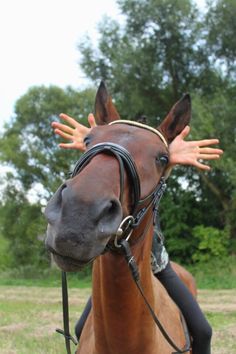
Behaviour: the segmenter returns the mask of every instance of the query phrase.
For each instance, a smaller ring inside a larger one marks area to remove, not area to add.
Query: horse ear
[[[191,117],[191,99],[189,94],[185,94],[172,108],[166,117],[163,121],[158,128],[163,134],[169,143],[183,130],[185,126],[189,124]]]
[[[98,125],[102,125],[110,123],[112,121],[121,119],[120,118],[119,114],[116,109],[116,108],[112,102],[112,98],[109,95],[104,82],[102,80],[101,82],[97,92],[95,100],[95,116],[96,122]]]

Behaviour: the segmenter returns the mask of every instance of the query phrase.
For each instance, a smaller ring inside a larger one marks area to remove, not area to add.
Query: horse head
[[[95,115],[97,126],[92,129],[84,141],[88,150],[77,164],[71,178],[61,185],[49,202],[46,208],[45,213],[48,223],[46,242],[47,249],[52,252],[55,260],[59,267],[66,271],[74,271],[93,260],[104,252],[108,244],[113,242],[122,220],[139,209],[138,202],[135,198],[145,201],[153,192],[168,166],[168,145],[182,130],[190,122],[191,110],[191,102],[188,94],[175,104],[157,129],[153,129],[141,124],[126,124],[121,120],[104,84],[101,83],[96,95],[95,106]]]

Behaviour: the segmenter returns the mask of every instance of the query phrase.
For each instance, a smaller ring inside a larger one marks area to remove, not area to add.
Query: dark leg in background
[[[91,310],[92,305],[92,301],[90,296],[86,305],[80,318],[77,322],[75,326],[75,333],[78,341],[79,341],[84,325]]]
[[[177,275],[169,263],[168,263],[165,269],[155,275],[165,288],[173,300],[181,310],[185,318],[188,328],[193,339],[193,344],[192,346],[193,354],[211,354],[211,342],[212,330],[209,324],[201,310],[196,300],[185,285]]]

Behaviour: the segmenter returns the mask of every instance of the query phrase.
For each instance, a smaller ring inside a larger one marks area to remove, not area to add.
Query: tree
[[[189,91],[193,99],[192,138],[218,137],[225,152],[222,160],[214,164],[214,169],[209,173],[200,173],[190,168],[176,168],[168,182],[169,186],[168,191],[161,204],[161,221],[171,254],[180,259],[193,259],[194,253],[201,243],[196,235],[197,230],[211,230],[214,235],[230,235],[230,246],[233,253],[236,228],[235,214],[236,204],[236,189],[235,150],[236,146],[235,105],[236,90],[235,65],[235,22],[233,16],[235,12],[235,1],[220,0],[210,3],[206,15],[200,13],[191,0],[118,0],[124,19],[122,25],[106,17],[99,27],[100,38],[97,46],[93,46],[91,40],[86,36],[79,46],[82,56],[81,66],[85,73],[93,82],[93,88],[104,78],[122,118],[135,119],[145,113],[151,125],[157,126],[160,119],[164,118],[169,109],[181,96],[184,92]],[[32,261],[31,253],[23,261],[23,251],[32,240],[31,252],[37,258],[39,244],[36,240],[46,226],[42,213],[42,209],[49,197],[67,175],[78,156],[78,152],[60,151],[49,125],[61,111],[80,119],[85,124],[87,115],[93,108],[95,92],[91,88],[78,93],[70,88],[63,90],[53,86],[48,88],[44,87],[34,87],[18,100],[15,109],[15,115],[0,139],[0,160],[13,169],[4,179],[6,186],[0,207],[0,217],[2,221],[2,229],[13,247],[19,241],[20,247],[14,255],[19,262]],[[12,220],[12,214],[18,218]],[[19,227],[20,234],[16,235]]]
[[[42,184],[47,192],[46,195],[51,194],[69,171],[70,171],[72,162],[78,158],[78,152],[69,153],[58,148],[55,137],[50,126],[51,122],[56,119],[61,112],[66,112],[71,115],[79,118],[83,123],[88,124],[86,119],[88,112],[92,110],[94,96],[93,91],[89,90],[79,93],[69,88],[64,91],[56,87],[33,87],[17,101],[15,109],[15,116],[6,128],[4,133],[0,141],[0,157],[1,161],[12,167],[16,174],[16,178],[21,186],[22,190],[28,191],[37,184]]]
[[[109,88],[114,95],[117,104],[124,117],[132,118],[143,112],[151,119],[152,124],[157,125],[157,118],[164,116],[173,103],[179,99],[184,92],[195,90],[203,91],[205,86],[209,87],[209,82],[213,84],[210,90],[214,90],[217,79],[215,72],[211,69],[208,54],[202,45],[203,36],[202,32],[203,28],[199,12],[190,0],[173,1],[167,0],[153,0],[133,1],[121,0],[117,2],[125,19],[124,25],[120,25],[116,22],[107,18],[99,25],[100,39],[98,45],[95,49],[87,37],[81,43],[79,48],[83,56],[81,63],[82,68],[88,77],[95,81],[105,79]]]
[[[194,103],[194,120],[193,133],[195,137],[208,137],[210,131],[212,136],[216,136],[220,139],[221,145],[224,151],[224,155],[222,159],[216,163],[213,163],[213,168],[211,173],[202,173],[198,181],[198,187],[201,191],[203,203],[207,199],[206,212],[209,219],[209,212],[214,211],[213,214],[218,216],[218,224],[215,223],[212,216],[212,225],[222,228],[226,228],[231,237],[232,245],[232,252],[234,247],[236,232],[236,224],[234,216],[236,212],[236,170],[235,166],[236,146],[236,127],[235,123],[236,117],[236,105],[235,101],[236,87],[231,86],[229,87],[226,86],[224,92],[216,91],[211,99],[203,97],[196,97]]]
[[[40,204],[38,203],[31,204],[23,192],[16,188],[14,179],[8,180],[8,185],[4,192],[3,199],[0,206],[1,228],[1,233],[8,242],[7,247],[8,263],[11,267],[16,267],[28,265],[35,265],[40,266],[47,264],[47,256],[42,244],[45,232],[45,223]]]
[[[212,172],[199,174],[193,169],[176,168],[169,183],[170,194],[162,203],[162,222],[167,234],[170,249],[178,256],[182,254],[192,254],[197,246],[191,230],[200,225],[222,229],[231,234],[231,249],[233,250],[232,240],[235,234],[235,224],[232,217],[235,212],[235,175],[233,162],[235,150],[235,95],[235,82],[233,77],[227,78],[219,65],[219,59],[223,58],[232,64],[234,59],[234,43],[228,44],[223,29],[233,37],[235,21],[232,22],[235,6],[233,1],[220,0],[208,6],[208,11],[206,15],[199,12],[191,0],[174,1],[170,0],[119,0],[118,3],[124,19],[123,25],[107,18],[99,26],[100,40],[95,48],[87,38],[81,42],[79,48],[83,55],[81,65],[88,77],[95,81],[105,78],[113,95],[122,117],[135,119],[142,114],[147,115],[151,124],[157,127],[160,116],[162,119],[175,101],[179,99],[184,92],[189,91],[193,98],[192,137],[199,139],[210,136],[219,138],[225,153],[222,161],[215,163]],[[183,182],[189,186],[188,193],[183,186]],[[210,43],[213,53],[208,48]]]
[[[3,179],[5,187],[2,195],[0,208],[1,226],[1,234],[9,240],[9,249],[13,257],[13,264],[37,264],[45,260],[45,253],[42,241],[46,228],[46,221],[43,215],[43,208],[50,197],[66,177],[79,156],[78,151],[63,151],[58,148],[57,141],[49,124],[57,118],[61,112],[65,112],[81,120],[84,124],[87,123],[87,115],[92,110],[94,98],[94,90],[88,89],[78,93],[70,88],[64,90],[53,86],[51,87],[33,87],[16,102],[15,115],[11,122],[5,127],[5,131],[0,139],[0,161],[11,169]]]
[[[214,60],[220,61],[222,67],[224,67],[223,72],[226,68],[226,75],[233,75],[234,79],[236,78],[236,41],[232,39],[235,37],[236,29],[236,23],[235,19],[236,9],[236,2],[233,0],[219,0],[210,2],[208,13],[206,18],[207,36],[208,43],[210,46],[210,50]]]

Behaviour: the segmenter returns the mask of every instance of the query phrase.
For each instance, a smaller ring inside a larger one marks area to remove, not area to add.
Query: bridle
[[[124,217],[117,232],[114,242],[115,247],[120,247],[118,244],[118,239],[125,238],[128,240],[133,230],[138,227],[149,209],[155,204],[155,208],[153,215],[153,220],[155,220],[155,210],[157,210],[161,198],[166,188],[165,178],[163,176],[152,192],[143,199],[140,199],[140,179],[138,174],[136,165],[130,153],[125,148],[120,145],[109,142],[105,142],[103,143],[97,144],[85,152],[76,164],[72,173],[71,177],[74,177],[81,172],[86,165],[98,154],[106,154],[113,155],[117,160],[119,164],[120,180],[120,198],[119,196],[121,206],[123,202],[124,186],[124,182],[125,170],[127,173],[130,180],[132,199],[132,210],[130,211],[130,215]],[[159,137],[167,148],[168,144],[163,134],[160,131],[149,126],[135,121],[123,120],[118,120],[110,122],[109,125],[120,124],[130,125],[150,131]]]
[[[138,227],[149,209],[153,206],[157,206],[158,205],[166,187],[165,179],[161,178],[158,184],[150,194],[143,199],[140,199],[140,181],[135,162],[129,152],[123,146],[109,142],[97,144],[92,147],[80,158],[76,164],[71,177],[74,177],[80,173],[93,158],[99,154],[104,154],[113,155],[117,160],[119,164],[120,180],[120,195],[119,199],[122,206],[123,201],[125,172],[126,170],[130,180],[132,199],[132,208],[129,215],[124,217],[118,229],[114,242],[115,247],[119,247],[118,242],[121,238],[125,238],[128,240],[133,230]]]
[[[166,188],[165,178],[162,177],[154,189],[144,198],[140,200],[140,180],[135,163],[130,153],[123,146],[109,142],[103,142],[95,145],[85,152],[77,162],[71,175],[72,178],[79,174],[90,162],[96,156],[100,154],[107,154],[115,157],[119,163],[120,183],[120,194],[119,199],[122,206],[123,201],[125,174],[126,172],[130,180],[132,199],[132,208],[129,215],[124,217],[117,231],[113,244],[108,244],[105,250],[116,251],[118,248],[123,253],[130,269],[134,280],[154,320],[161,332],[168,342],[176,351],[176,353],[186,353],[189,349],[189,343],[187,343],[186,348],[182,350],[176,346],[165,330],[153,311],[144,294],[140,282],[138,268],[135,260],[131,253],[130,247],[128,242],[133,230],[139,226],[147,213],[152,207],[153,211],[152,219],[155,224],[156,213],[162,196]],[[69,342],[73,339],[69,332],[69,325],[65,317],[69,319],[68,308],[68,300],[66,280],[66,275],[62,271],[63,305],[64,331],[56,330],[65,336],[67,353],[70,353],[70,347]],[[110,124],[131,124],[151,131],[160,137],[167,147],[167,142],[160,132],[148,126],[132,121],[115,121]]]

